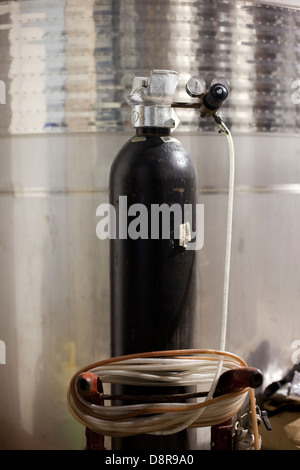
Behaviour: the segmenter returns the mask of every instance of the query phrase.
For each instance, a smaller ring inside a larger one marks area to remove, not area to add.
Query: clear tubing
[[[112,420],[101,419],[100,416],[94,416],[77,409],[75,417],[87,427],[103,434],[111,436],[119,436],[134,435],[142,433],[155,433],[159,430],[167,433],[176,427],[180,426],[182,422],[186,422],[188,416],[194,412],[180,412],[180,408],[184,410],[186,405],[176,405],[177,412],[169,412],[166,405],[166,413],[161,413],[154,416],[148,416],[147,412],[142,416],[127,418],[120,421],[118,417]],[[218,400],[214,399],[214,404],[203,403],[196,406],[199,407],[204,407],[203,412],[197,421],[193,423],[193,427],[205,426],[209,426],[220,423],[236,414],[242,405],[247,395],[247,388],[238,394],[231,394]]]
[[[128,363],[110,366],[105,366],[102,368],[95,368],[90,371],[101,375],[101,379],[103,383],[121,383],[125,385],[139,385],[158,386],[165,382],[165,386],[172,386],[177,384],[182,386],[187,385],[203,383],[210,383],[215,374],[215,361],[201,361],[169,360],[169,363],[160,364],[160,361],[154,361],[152,358],[151,362],[144,365],[142,363],[136,364]],[[222,369],[222,373],[231,368],[226,362]],[[233,367],[237,367],[234,363]]]
[[[143,433],[158,434],[172,434],[174,430],[186,426],[187,421],[192,421],[191,427],[209,426],[219,423],[236,415],[247,395],[248,390],[244,389],[237,393],[230,394],[199,403],[186,404],[174,403],[162,403],[119,406],[99,406],[86,402],[77,394],[75,386],[76,378],[82,371],[74,375],[71,382],[68,397],[69,409],[76,419],[89,428],[104,435],[123,437],[127,435],[135,435]],[[159,355],[172,356],[180,354],[180,361],[177,357],[175,361],[171,360],[172,364],[182,362],[182,366],[186,368],[184,355],[188,355],[187,362],[192,372],[194,369],[193,364],[203,364],[205,370],[208,365],[211,370],[210,383],[214,376],[213,369],[217,367],[219,356],[223,357],[224,369],[228,370],[247,366],[244,361],[228,352],[209,350],[209,353],[215,355],[210,358],[207,357],[208,350],[188,350],[184,351],[169,351],[148,353],[151,358],[153,370],[156,362],[159,367],[161,366]],[[87,367],[83,370],[97,370],[102,379],[101,366],[105,368],[110,362],[120,366],[124,365],[124,381],[126,377],[126,365],[131,359],[127,356],[120,358],[112,358]],[[199,386],[203,382],[207,383],[207,375],[205,371],[202,379],[199,373]],[[197,413],[197,420],[195,420],[195,413]],[[149,358],[146,362],[149,366]]]

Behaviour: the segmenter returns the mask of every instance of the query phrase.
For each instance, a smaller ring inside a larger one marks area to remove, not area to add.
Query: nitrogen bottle
[[[178,122],[172,103],[178,80],[178,73],[167,70],[152,70],[149,77],[137,77],[133,79],[132,91],[126,100],[132,108],[132,123],[135,133],[125,144],[116,157],[112,165],[110,175],[110,204],[115,208],[115,236],[110,236],[111,348],[112,357],[150,351],[186,349],[195,347],[194,339],[196,310],[197,275],[196,270],[197,244],[196,222],[197,190],[197,173],[192,159],[188,152],[173,134]],[[187,430],[171,436],[138,436],[113,440],[115,449],[189,449],[192,445]],[[114,393],[158,394],[161,390],[114,386]],[[168,387],[168,393],[175,393],[177,389]]]

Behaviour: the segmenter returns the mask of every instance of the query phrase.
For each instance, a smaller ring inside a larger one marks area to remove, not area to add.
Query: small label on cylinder
[[[187,245],[186,244],[191,241],[191,231],[189,222],[183,224],[181,224],[179,228],[179,245],[186,248]]]
[[[161,137],[161,140],[164,142],[179,142],[178,139],[175,138],[170,136],[165,136]]]
[[[147,138],[144,136],[136,136],[132,138],[131,141],[131,142],[135,143],[133,142],[141,142],[146,141]]]

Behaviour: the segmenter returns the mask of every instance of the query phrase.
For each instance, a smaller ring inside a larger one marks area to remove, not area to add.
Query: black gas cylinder
[[[187,207],[192,208],[191,228],[195,233],[196,227],[195,221],[197,198],[197,173],[191,157],[180,142],[170,134],[170,128],[151,126],[136,128],[136,135],[125,144],[113,162],[110,175],[110,204],[114,206],[116,218],[116,236],[110,239],[111,326],[111,353],[113,357],[135,353],[165,350],[185,349],[194,347],[194,329],[196,310],[196,261],[197,251],[181,244],[178,235],[178,208],[181,210],[181,224],[185,224],[186,220],[185,216]],[[162,437],[149,435],[113,439],[113,449],[155,449],[176,450],[193,448],[193,440],[186,430],[176,434]],[[143,387],[113,386],[113,392],[117,394],[157,394],[165,391]],[[168,387],[167,394],[187,391]],[[166,230],[169,226],[169,236]]]

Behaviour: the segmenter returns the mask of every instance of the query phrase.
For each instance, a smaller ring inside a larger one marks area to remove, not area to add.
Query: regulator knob
[[[190,78],[186,85],[186,91],[191,97],[195,98],[199,97],[205,93],[206,89],[206,83],[204,79],[200,77],[194,77]]]

